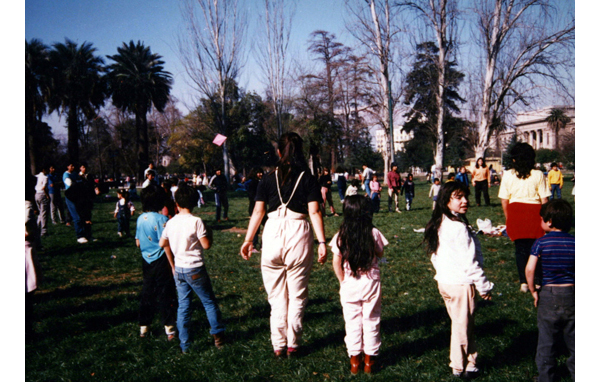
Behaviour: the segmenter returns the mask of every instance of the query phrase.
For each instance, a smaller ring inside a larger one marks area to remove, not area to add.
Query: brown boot
[[[354,375],[358,373],[361,362],[362,354],[358,354],[360,355],[351,356],[350,358],[351,370],[351,375],[352,373]]]
[[[370,374],[373,370],[374,372],[374,368],[376,357],[376,356],[365,355],[364,364],[364,371],[366,374]]]
[[[225,343],[224,332],[221,332],[213,335],[215,346],[219,349],[221,349],[224,345]]]

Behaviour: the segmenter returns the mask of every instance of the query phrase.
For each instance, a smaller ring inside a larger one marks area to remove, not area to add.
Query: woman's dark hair
[[[573,210],[571,205],[566,201],[562,199],[553,199],[541,206],[540,215],[545,222],[551,221],[553,227],[559,229],[563,232],[568,232],[572,228],[573,222]]]
[[[342,258],[342,264],[348,261],[353,276],[357,276],[358,272],[364,272],[369,270],[372,266],[373,261],[376,256],[375,241],[373,235],[373,231],[371,203],[367,197],[358,195],[353,195],[345,198],[343,205],[343,221],[340,227],[337,242]]]
[[[255,167],[253,168],[252,168],[248,176],[249,179],[257,180],[258,179],[257,176],[258,173],[263,173],[263,169],[260,167]]]
[[[460,221],[464,223],[468,226],[469,224],[466,216],[462,215],[457,216],[452,213],[448,207],[451,197],[456,193],[459,197],[463,195],[468,198],[469,194],[469,190],[468,186],[461,182],[454,181],[450,181],[445,183],[441,186],[432,216],[426,226],[423,242],[426,246],[426,250],[429,255],[437,251],[439,244],[439,238],[438,233],[444,216],[455,221]]]
[[[156,212],[160,211],[163,207],[166,196],[164,191],[158,186],[154,184],[151,184],[142,189],[140,197],[141,197],[143,211],[148,212]]]
[[[478,168],[485,168],[487,167],[485,161],[486,160],[482,157],[481,157],[476,160],[476,162],[475,167]],[[482,164],[480,167],[479,163],[479,160],[482,160]]]
[[[353,180],[352,178],[351,185],[358,188],[360,186],[360,182],[357,178],[354,178]]]
[[[282,176],[280,179],[280,184],[284,184],[288,182],[290,173],[294,170],[304,171],[308,170],[308,165],[304,156],[303,149],[303,139],[296,133],[290,132],[282,135],[278,142],[278,149],[281,155],[281,157],[277,164],[277,167]]]
[[[527,179],[530,175],[531,171],[535,166],[535,151],[532,146],[526,143],[522,142],[517,142],[510,151],[509,153],[511,161],[510,165],[515,171],[518,178],[523,179]]]
[[[178,206],[182,208],[189,209],[191,212],[197,205],[199,196],[198,192],[184,182],[180,182],[177,189],[175,193],[175,200]]]

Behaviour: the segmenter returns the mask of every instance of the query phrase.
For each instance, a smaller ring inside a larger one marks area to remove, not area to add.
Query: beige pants
[[[308,291],[308,282],[314,256],[313,239],[313,233],[305,215],[286,210],[284,215],[280,210],[268,214],[263,234],[263,244],[261,260],[261,267],[264,285],[271,308],[270,324],[272,346],[276,350],[288,347],[298,347],[302,332],[302,320],[307,301]]]
[[[449,366],[456,371],[473,371],[476,366],[477,353],[475,344],[473,331],[474,327],[475,291],[474,285],[451,285],[438,283],[438,289],[444,300],[449,315],[451,319],[450,364]]]

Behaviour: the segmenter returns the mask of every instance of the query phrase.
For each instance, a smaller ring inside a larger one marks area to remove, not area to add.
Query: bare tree
[[[444,124],[446,107],[445,102],[445,93],[447,85],[447,73],[453,52],[456,45],[457,7],[456,0],[417,0],[413,1],[404,1],[397,3],[402,7],[415,11],[421,18],[424,22],[426,28],[433,36],[437,45],[437,57],[432,58],[435,63],[435,67],[437,74],[437,82],[435,92],[437,116],[437,120],[435,132],[436,140],[434,151],[435,177],[442,179],[442,170],[443,166],[445,145],[444,136]]]
[[[221,107],[220,119],[214,129],[227,137],[228,131],[226,110],[227,92],[237,80],[245,58],[245,38],[247,27],[247,18],[242,6],[238,6],[238,0],[183,0],[182,13],[186,27],[185,31],[179,40],[179,50],[181,59],[186,72],[196,88],[206,99],[213,100],[217,97]],[[233,170],[228,150],[228,144],[226,140],[223,144],[223,152],[224,174],[228,179]]]
[[[388,170],[394,144],[390,136],[390,117],[400,97],[400,90],[394,98],[391,86],[393,69],[393,46],[400,32],[399,17],[397,17],[397,8],[393,8],[388,0],[346,0],[346,7],[351,16],[351,20],[346,26],[347,30],[368,50],[374,61],[373,68],[378,78],[378,90],[375,100],[374,114],[378,123],[383,127],[387,141],[384,158],[386,170]],[[395,68],[400,67],[397,62]]]
[[[167,141],[173,129],[173,126],[179,122],[183,116],[181,112],[176,105],[178,101],[174,96],[170,96],[164,109],[163,112],[159,112],[156,108],[152,108],[151,112],[149,115],[148,119],[154,127],[154,138],[156,147],[154,163],[159,164],[161,156],[167,153]]]
[[[296,4],[294,0],[264,0],[264,17],[260,17],[259,21],[263,28],[258,28],[258,37],[256,41],[256,58],[264,73],[268,89],[268,96],[272,99],[272,103],[277,123],[277,139],[284,133],[283,119],[284,107],[284,101],[286,97],[286,82],[288,78],[289,66],[288,49],[292,24],[292,20],[294,16]]]
[[[569,93],[566,83],[567,74],[573,64],[571,51],[574,43],[574,16],[567,14],[567,19],[564,23],[555,7],[559,2],[546,0],[474,0],[477,17],[478,36],[476,44],[482,49],[483,59],[481,105],[478,112],[477,143],[474,150],[476,157],[483,157],[494,131],[503,126],[502,119],[518,103],[528,106],[532,95],[540,95],[540,91],[548,84],[555,84],[565,93]]]

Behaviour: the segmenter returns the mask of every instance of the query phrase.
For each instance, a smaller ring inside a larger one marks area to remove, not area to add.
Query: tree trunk
[[[77,107],[72,104],[69,107],[67,119],[68,135],[68,155],[70,164],[78,164],[79,160],[79,124],[77,112]]]

